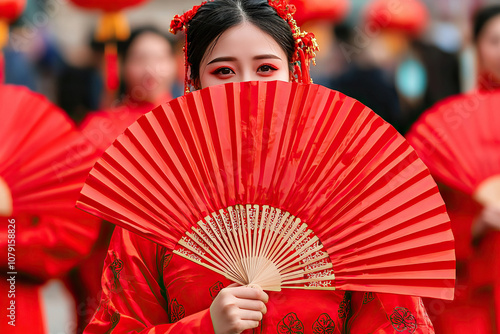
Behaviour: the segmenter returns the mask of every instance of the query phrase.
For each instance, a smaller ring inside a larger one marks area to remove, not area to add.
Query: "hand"
[[[476,220],[473,226],[473,235],[478,236],[484,233],[487,228],[491,228],[496,230],[500,230],[500,209],[496,207],[492,206],[487,206],[489,207],[485,207],[479,216]]]
[[[252,329],[258,327],[260,322],[267,311],[266,304],[269,298],[267,294],[258,286],[246,287],[238,286],[237,284],[233,284],[221,290],[213,302],[210,308],[211,317],[214,328],[216,334],[238,334],[248,329]]]
[[[10,190],[6,182],[0,177],[0,216],[10,216],[12,213],[13,208],[12,207],[12,199]]]

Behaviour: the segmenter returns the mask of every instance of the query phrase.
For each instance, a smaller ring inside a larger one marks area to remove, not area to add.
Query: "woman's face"
[[[480,33],[477,46],[481,70],[491,74],[495,77],[496,80],[500,80],[500,14],[499,16],[492,18],[483,28],[482,32]]]
[[[156,102],[157,99],[170,92],[170,88],[175,80],[176,70],[176,63],[170,43],[163,37],[152,32],[146,32],[137,37],[132,43],[127,53],[123,68],[124,70],[124,78],[127,90],[134,98],[151,102]]]
[[[224,32],[217,41],[213,49],[209,47],[200,64],[200,80],[199,85],[203,88],[215,85],[233,82],[260,81],[270,81],[274,80],[289,81],[290,77],[289,65],[287,56],[283,50],[273,38],[252,24],[246,22],[231,28]]]

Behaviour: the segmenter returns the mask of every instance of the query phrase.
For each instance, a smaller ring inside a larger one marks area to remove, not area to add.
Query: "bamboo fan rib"
[[[277,291],[287,287],[333,290],[332,281],[335,277],[333,274],[332,265],[328,260],[328,253],[324,252],[318,238],[300,219],[278,209],[266,206],[250,205],[244,206],[240,205],[214,213],[198,223],[179,242],[179,247],[173,252],[213,270],[242,285],[257,284],[266,290]]]
[[[498,112],[500,93],[481,93],[477,92],[450,98],[436,105],[426,112],[415,124],[407,136],[408,140],[437,179],[450,186],[472,195],[481,185],[500,176],[500,124],[500,116]]]
[[[79,207],[172,249],[178,254],[209,268],[241,284],[256,283],[270,290],[283,288],[334,289],[408,294],[453,299],[455,272],[454,242],[445,208],[437,188],[426,167],[406,141],[389,125],[358,101],[317,85],[304,85],[281,82],[251,82],[210,87],[172,101],[143,116],[115,141],[96,164],[82,190]]]
[[[78,215],[87,216],[73,208],[80,190],[89,171],[97,159],[94,148],[76,129],[72,122],[63,111],[56,107],[40,94],[34,93],[23,87],[4,85],[0,87],[0,156],[0,180],[8,190],[12,203],[2,214],[8,216],[20,213],[37,215],[48,213],[60,216],[72,216]]]

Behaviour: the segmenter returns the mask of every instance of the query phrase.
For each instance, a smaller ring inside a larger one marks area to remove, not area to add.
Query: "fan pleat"
[[[452,299],[454,276],[454,242],[444,204],[426,167],[411,148],[396,131],[362,104],[340,93],[315,85],[303,85],[280,82],[257,83],[253,82],[210,87],[180,98],[157,108],[139,119],[106,152],[90,174],[78,206],[168,247],[177,254],[217,272],[240,284],[257,282],[267,289],[293,288],[310,289],[335,289],[410,294]]]
[[[491,177],[500,175],[500,156],[499,152],[500,132],[500,117],[498,117],[498,107],[500,100],[500,94],[496,92],[481,93],[480,92],[453,97],[438,104],[430,109],[416,122],[407,136],[408,140],[437,179],[445,184],[472,195],[480,184]]]
[[[78,131],[67,115],[41,95],[21,86],[1,85],[0,90],[0,166],[0,178],[4,180],[12,197],[12,212],[5,213],[14,216],[21,215],[43,215],[64,218],[67,225],[75,224],[75,228],[79,228],[78,223],[90,229],[94,228],[97,221],[92,217],[74,208],[80,190],[88,173],[97,159],[94,147]]]

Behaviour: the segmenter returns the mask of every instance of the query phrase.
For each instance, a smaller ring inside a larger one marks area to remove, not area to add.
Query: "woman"
[[[457,282],[455,300],[451,302],[432,300],[426,301],[431,318],[436,327],[436,333],[497,333],[500,327],[500,287],[498,267],[499,261],[498,253],[500,221],[500,210],[493,205],[482,207],[469,195],[446,185],[440,185],[441,192],[446,203],[456,241],[457,267]],[[473,25],[473,36],[477,51],[478,67],[477,89],[466,94],[454,96],[439,103],[427,112],[431,113],[438,112],[444,115],[474,114],[474,100],[480,101],[484,93],[500,94],[500,6],[496,5],[482,9],[476,14]],[[421,148],[415,147],[422,158],[432,152],[433,147]],[[418,124],[408,135],[408,141],[413,142]],[[450,127],[454,126],[450,117]],[[491,112],[497,112],[494,108]]]
[[[176,72],[176,64],[172,45],[170,39],[157,29],[153,27],[143,27],[132,32],[130,38],[118,47],[123,60],[122,73],[123,80],[122,87],[122,100],[115,102],[115,106],[111,109],[92,113],[87,116],[80,126],[83,132],[102,152],[129,126],[141,115],[151,110],[154,106],[172,99],[171,91],[174,84]]]
[[[92,113],[85,118],[80,127],[85,137],[95,145],[98,155],[102,154],[122,132],[142,115],[152,109],[158,104],[172,100],[171,90],[175,80],[177,67],[170,39],[155,27],[143,27],[133,31],[129,39],[118,46],[123,61],[122,74],[123,79],[122,88],[123,94],[121,104],[111,109]],[[69,278],[69,284],[75,299],[78,322],[77,332],[81,334],[98,306],[101,292],[100,277],[103,263],[113,230],[113,225],[104,222],[100,229],[99,238],[93,247],[92,252],[82,264],[72,272]]]
[[[111,242],[103,273],[103,294],[100,306],[86,332],[91,333],[103,333],[112,329],[117,332],[166,333],[238,333],[248,330],[265,333],[388,333],[397,332],[418,333],[434,333],[420,298],[367,293],[309,291],[293,290],[267,294],[258,288],[240,287],[233,284],[222,276],[177,256],[172,256],[172,251],[117,227]],[[188,72],[186,91],[223,83],[256,80],[272,80],[309,82],[306,60],[314,55],[315,45],[310,34],[300,33],[290,18],[291,8],[281,1],[269,2],[262,0],[216,0],[202,5],[175,19],[172,26],[174,31],[187,28],[187,58]],[[302,60],[302,69],[294,65],[299,55]]]

